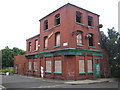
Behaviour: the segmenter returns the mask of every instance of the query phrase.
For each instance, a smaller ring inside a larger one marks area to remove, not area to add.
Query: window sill
[[[77,46],[84,47],[84,45],[77,44]]]
[[[44,48],[43,50],[48,50],[48,48]]]
[[[94,60],[102,60],[102,58],[94,58]]]
[[[43,32],[47,32],[48,31],[61,25],[62,24],[57,24],[59,25],[56,25],[49,29],[43,30]]]
[[[39,70],[33,70],[33,72],[37,72]]]
[[[45,71],[45,73],[52,73],[49,71]]]
[[[47,30],[43,30],[43,32],[49,31],[49,29],[45,29]]]
[[[97,48],[94,46],[87,46],[90,48]]]
[[[85,74],[87,72],[79,72],[79,74]]]
[[[28,72],[32,72],[32,70],[28,70]]]
[[[62,72],[54,72],[54,74],[62,74]]]
[[[34,50],[34,52],[37,52],[39,50]]]
[[[59,24],[54,26],[52,27],[55,28],[61,25],[62,24]]]
[[[88,28],[90,28],[94,29],[96,27],[88,26]]]
[[[91,72],[93,71],[87,73],[89,73],[89,74],[94,72]]]
[[[87,26],[81,23],[77,22],[75,23],[86,27]]]
[[[52,48],[57,48],[61,46],[55,46]]]

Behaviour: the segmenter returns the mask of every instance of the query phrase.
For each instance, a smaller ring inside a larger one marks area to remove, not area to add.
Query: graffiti
[[[69,76],[73,77],[75,74],[75,72],[68,72],[68,76]]]
[[[41,75],[42,79],[44,75],[43,71],[43,67],[41,65]]]

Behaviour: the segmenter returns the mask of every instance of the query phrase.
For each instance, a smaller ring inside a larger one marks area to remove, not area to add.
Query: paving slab
[[[101,79],[91,80],[84,80],[72,81],[68,81],[63,83],[68,84],[75,85],[80,84],[89,84],[94,83],[107,82],[112,82],[117,80],[115,79],[109,78],[111,79],[103,78],[105,79]]]
[[[4,86],[0,85],[0,90],[3,88],[6,88]]]

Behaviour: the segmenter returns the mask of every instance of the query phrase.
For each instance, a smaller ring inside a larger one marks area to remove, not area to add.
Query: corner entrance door
[[[95,73],[95,78],[99,78],[100,76],[100,64],[95,64],[95,71],[94,75]]]

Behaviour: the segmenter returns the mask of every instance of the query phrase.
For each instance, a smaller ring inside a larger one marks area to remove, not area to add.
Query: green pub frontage
[[[101,49],[100,42],[99,44],[100,40],[99,15],[97,14],[92,12],[74,5],[69,3],[68,3],[39,20],[40,22],[40,34],[34,36],[26,40],[26,48],[27,54],[25,55],[15,56],[14,59],[14,70],[16,74],[24,75],[29,76],[44,78],[56,79],[69,80],[90,79],[94,79],[102,77],[107,77],[108,75],[108,59],[107,54],[105,50]]]

